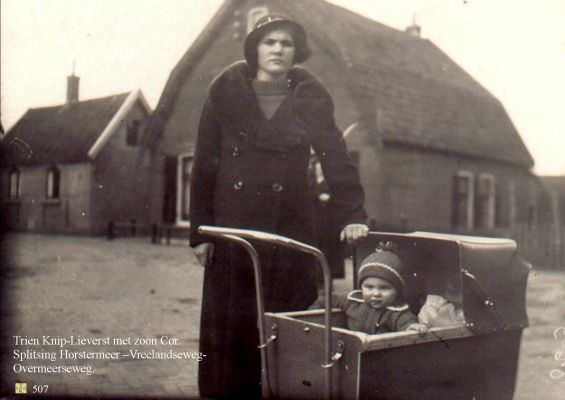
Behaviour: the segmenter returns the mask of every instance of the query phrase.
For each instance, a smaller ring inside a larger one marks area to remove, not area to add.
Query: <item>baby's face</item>
[[[394,286],[385,280],[377,277],[368,277],[361,283],[361,288],[363,300],[373,308],[376,309],[383,309],[394,303],[398,296],[397,291]]]

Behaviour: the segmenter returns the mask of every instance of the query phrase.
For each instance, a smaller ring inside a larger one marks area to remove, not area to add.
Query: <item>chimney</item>
[[[412,25],[408,26],[405,30],[408,34],[414,37],[420,38],[421,36],[421,28],[420,26],[416,24],[416,15],[414,15],[413,18]]]
[[[79,92],[79,77],[75,76],[73,71],[72,75],[67,77],[67,94],[66,105],[69,106],[78,102]]]

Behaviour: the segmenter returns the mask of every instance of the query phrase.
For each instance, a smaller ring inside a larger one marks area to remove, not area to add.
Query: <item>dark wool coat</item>
[[[312,205],[307,174],[311,148],[318,154],[335,206],[336,218],[341,226],[351,223],[365,223],[364,196],[356,167],[349,156],[341,133],[334,122],[332,98],[320,82],[304,68],[293,67],[289,72],[289,94],[269,121],[261,111],[252,84],[254,74],[244,61],[230,66],[212,82],[201,116],[192,174],[190,210],[191,229],[190,238],[192,246],[212,240],[197,233],[198,225],[209,225],[254,229],[283,235],[312,244]],[[217,241],[214,261],[205,271],[201,320],[200,347],[206,357],[199,365],[199,386],[202,397],[255,396],[259,394],[260,370],[255,292],[252,267],[247,254],[237,246]],[[309,256],[288,250],[265,245],[258,245],[262,266],[266,311],[285,311],[305,309],[315,300],[317,293],[315,266]]]

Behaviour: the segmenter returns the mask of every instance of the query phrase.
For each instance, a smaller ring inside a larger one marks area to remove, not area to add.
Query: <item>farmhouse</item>
[[[258,18],[267,13],[281,13],[303,24],[308,33],[314,56],[305,64],[330,90],[336,104],[336,120],[343,132],[353,158],[357,161],[366,193],[366,205],[372,229],[397,231],[424,230],[498,236],[528,235],[533,227],[541,225],[546,218],[543,207],[548,197],[531,171],[534,162],[501,103],[434,44],[421,36],[421,28],[414,24],[402,32],[322,0],[226,0],[201,34],[173,69],[153,116],[146,136],[147,144],[152,150],[151,221],[188,226],[190,171],[200,113],[209,83],[226,66],[242,57],[243,40]]]

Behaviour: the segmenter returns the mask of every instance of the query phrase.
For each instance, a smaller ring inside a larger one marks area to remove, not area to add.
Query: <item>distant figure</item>
[[[342,135],[335,122],[333,101],[327,90],[311,72],[293,64],[305,62],[310,53],[306,32],[301,25],[283,17],[270,15],[261,18],[245,39],[244,48],[245,60],[229,66],[211,83],[202,113],[195,152],[191,185],[190,217],[191,225],[190,242],[200,263],[205,266],[199,350],[207,356],[199,364],[199,382],[200,396],[206,398],[252,399],[261,397],[260,359],[253,268],[248,256],[241,248],[200,235],[197,230],[200,225],[212,225],[259,230],[284,235],[313,245],[313,221],[311,196],[308,185],[308,166],[312,148],[318,156],[334,203],[334,216],[339,227],[341,239],[351,243],[367,235],[369,228],[365,225],[364,196],[356,166],[349,156]],[[312,257],[298,252],[266,245],[257,245],[262,265],[266,311],[305,310],[317,297],[316,271]]]
[[[358,283],[361,289],[345,294],[332,296],[332,306],[344,310],[347,317],[348,329],[372,334],[376,334],[409,330],[413,330],[423,334],[429,330],[425,324],[419,322],[417,317],[412,313],[403,298],[405,283],[402,273],[404,266],[399,257],[391,251],[379,249],[363,260],[358,273]],[[323,298],[319,298],[310,308],[324,308]]]

